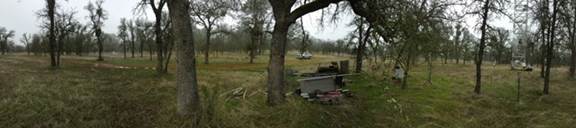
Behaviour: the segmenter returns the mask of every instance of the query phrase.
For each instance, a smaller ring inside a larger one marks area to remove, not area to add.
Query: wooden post
[[[520,72],[522,71],[518,71],[517,74],[517,102],[520,103],[520,93],[521,89],[520,86],[521,88],[520,84],[521,80],[521,76]]]

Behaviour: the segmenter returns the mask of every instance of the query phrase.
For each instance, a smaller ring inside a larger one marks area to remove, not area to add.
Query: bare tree
[[[162,22],[164,17],[163,16],[163,11],[166,4],[166,0],[157,0],[159,1],[153,0],[142,0],[139,4],[139,8],[145,9],[145,6],[150,6],[155,16],[154,30],[156,46],[157,58],[157,63],[156,70],[158,74],[163,74],[167,73],[165,66],[167,66],[168,65],[164,65],[165,58],[164,58],[166,47],[164,43],[163,26]]]
[[[90,2],[85,8],[89,13],[88,17],[91,22],[92,27],[92,31],[95,35],[98,47],[98,61],[103,61],[102,53],[104,48],[103,49],[102,35],[103,33],[101,28],[102,28],[104,24],[104,20],[108,19],[107,18],[107,14],[105,10],[102,7],[104,0],[98,0],[94,3]]]
[[[27,55],[30,55],[31,51],[31,46],[30,46],[32,43],[32,34],[29,34],[25,33],[23,34],[22,35],[21,42],[24,43],[26,49]]]
[[[300,18],[300,24],[299,24],[301,31],[300,29],[301,33],[301,40],[300,47],[299,51],[301,54],[307,52],[309,48],[310,43],[310,39],[308,38],[310,38],[308,32],[306,32],[304,24],[304,19],[302,18]],[[307,2],[305,1],[304,1],[303,2]],[[306,3],[302,3],[304,4]]]
[[[459,23],[455,26],[456,32],[454,37],[454,41],[453,56],[455,60],[456,58],[456,64],[459,64],[461,55],[461,42],[462,44],[461,38],[463,29],[461,24]]]
[[[130,46],[131,54],[131,58],[135,58],[135,49],[136,35],[137,29],[135,25],[134,26],[134,21],[130,20],[127,25],[130,35]]]
[[[56,0],[46,0],[47,4],[45,11],[47,12],[45,15],[46,18],[47,16],[49,23],[48,35],[49,45],[49,49],[51,61],[51,67],[54,68],[58,68],[59,66],[56,61],[56,55],[55,51],[56,47],[55,26],[55,16],[56,4]]]
[[[545,65],[546,65],[545,71],[544,80],[543,94],[548,95],[549,93],[550,73],[551,72],[552,60],[554,57],[554,50],[556,29],[557,15],[559,11],[558,6],[558,0],[553,0],[553,8],[552,19],[549,30],[549,33],[551,33],[548,40],[549,41],[547,47],[546,61]]]
[[[123,51],[124,59],[128,58],[127,57],[127,43],[129,42],[128,39],[128,35],[129,37],[127,30],[128,32],[128,24],[126,19],[124,18],[122,18],[120,22],[122,23],[118,26],[119,31],[117,36],[122,40]]]
[[[192,11],[191,16],[196,18],[199,24],[200,24],[205,27],[204,28],[206,36],[206,43],[204,49],[204,62],[205,64],[209,64],[209,55],[212,35],[216,33],[217,32],[213,31],[215,26],[219,20],[225,16],[231,7],[230,2],[226,0],[199,0],[194,3],[191,6]]]
[[[491,51],[493,56],[493,60],[498,64],[503,64],[507,62],[509,62],[512,60],[507,60],[506,55],[508,55],[507,51],[508,52],[511,51],[507,46],[506,48],[506,44],[509,40],[510,32],[507,30],[503,28],[498,27],[494,27],[487,32],[487,40],[488,40],[486,45],[490,47],[492,49]]]
[[[243,15],[240,16],[242,21],[240,22],[245,26],[247,26],[247,28],[251,36],[251,41],[248,47],[250,60],[248,61],[253,64],[256,57],[258,50],[261,49],[264,41],[264,26],[266,23],[266,18],[269,14],[268,10],[270,9],[269,5],[266,2],[266,0],[248,0],[242,5],[242,9]]]
[[[73,32],[75,36],[75,42],[74,44],[75,50],[74,50],[76,55],[78,56],[82,56],[90,41],[91,34],[88,29],[89,29],[88,26],[82,25],[78,23],[78,24],[74,25],[77,26],[73,28],[77,29]]]
[[[482,71],[482,64],[484,59],[486,43],[487,34],[489,26],[487,21],[489,20],[491,11],[493,13],[502,14],[506,11],[504,11],[504,7],[509,1],[507,0],[485,0],[481,2],[483,4],[478,14],[482,17],[481,20],[481,29],[480,27],[481,32],[480,43],[478,46],[478,48],[476,56],[476,83],[474,88],[474,92],[477,94],[481,94],[481,87],[482,83],[481,79]]]
[[[149,34],[154,24],[143,19],[138,19],[134,21],[135,27],[134,26],[135,30],[136,37],[139,43],[139,49],[140,57],[143,57],[144,47],[150,39],[153,34]],[[151,50],[150,52],[152,52]]]
[[[364,59],[366,54],[366,46],[368,41],[370,37],[371,27],[366,27],[367,25],[369,26],[369,24],[361,17],[357,17],[354,22],[354,23],[357,27],[357,35],[358,33],[357,39],[356,56],[356,62],[355,73],[360,73],[362,72],[363,62]]]
[[[56,39],[58,43],[56,43],[57,47],[56,48],[56,61],[57,65],[61,65],[61,55],[63,54],[64,48],[65,43],[64,45],[65,40],[75,29],[75,27],[80,27],[76,25],[80,23],[74,19],[74,15],[77,13],[74,11],[65,11],[63,10],[56,13],[56,27],[55,25],[56,33]]]
[[[571,53],[570,57],[569,68],[569,75],[568,77],[572,79],[576,79],[576,1],[569,1],[569,3],[567,4],[562,4],[566,11],[559,13],[563,15],[564,23],[569,35],[568,48],[569,48]]]
[[[0,51],[4,56],[8,51],[9,53],[9,48],[10,48],[9,44],[10,40],[9,39],[13,37],[14,37],[15,31],[11,30],[12,31],[9,31],[5,28],[4,27],[0,27]]]

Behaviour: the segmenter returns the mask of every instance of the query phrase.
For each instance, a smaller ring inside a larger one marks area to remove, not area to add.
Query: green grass
[[[343,105],[328,106],[307,102],[293,96],[288,96],[286,104],[274,107],[266,106],[266,56],[258,57],[256,64],[248,64],[242,55],[227,53],[212,57],[212,64],[207,65],[199,63],[198,74],[203,106],[203,116],[200,127],[236,127],[247,128],[256,127],[289,128],[298,127],[313,128],[336,127],[404,127],[408,128],[421,127],[498,127],[515,128],[534,127],[569,128],[576,123],[576,88],[572,87],[576,82],[562,77],[565,73],[564,69],[555,70],[551,88],[552,95],[542,96],[540,92],[542,80],[538,78],[538,72],[523,73],[521,103],[516,102],[516,74],[503,65],[495,66],[485,66],[482,95],[473,94],[474,74],[473,65],[435,64],[432,85],[425,85],[426,73],[425,66],[417,66],[411,73],[408,89],[403,90],[389,81],[389,68],[370,70],[363,74],[351,77],[348,87],[354,92],[355,97],[347,99]],[[153,69],[155,62],[146,58],[140,59],[107,58],[106,62],[98,62],[86,57],[64,57],[62,68],[56,70],[48,68],[48,57],[13,55],[0,57],[0,126],[5,127],[165,127],[192,127],[190,119],[176,115],[176,89],[173,75],[158,77]],[[324,55],[309,61],[298,61],[292,56],[287,56],[287,67],[303,71],[312,71],[318,64],[339,60],[344,57]],[[231,90],[242,89],[243,96],[237,97],[231,95]],[[295,78],[289,77],[289,86],[290,90],[296,86]],[[174,65],[170,64],[170,73],[175,71]],[[115,66],[132,67],[129,69],[120,69]]]
[[[576,89],[570,88],[571,85],[576,85],[574,81],[567,80],[560,75],[564,72],[556,72],[552,85],[552,96],[542,96],[540,92],[541,81],[537,76],[538,72],[523,73],[521,103],[516,102],[516,73],[505,69],[505,65],[499,66],[495,69],[486,67],[483,90],[483,95],[472,94],[474,83],[472,66],[450,65],[437,65],[433,79],[433,85],[424,85],[426,74],[423,69],[418,69],[413,72],[408,89],[404,90],[400,89],[399,85],[394,85],[378,76],[367,74],[362,77],[355,78],[357,82],[353,83],[352,88],[357,92],[366,95],[362,100],[368,102],[369,111],[373,111],[378,125],[382,127],[476,127],[480,128],[487,127],[511,127],[515,128],[534,127],[572,127],[576,122],[574,107],[576,107],[574,98]]]

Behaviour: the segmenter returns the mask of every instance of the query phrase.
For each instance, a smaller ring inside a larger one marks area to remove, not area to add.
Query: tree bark
[[[547,57],[547,50],[548,50],[550,30],[549,16],[548,12],[549,12],[548,6],[549,4],[549,0],[542,0],[543,3],[542,8],[542,12],[540,12],[545,14],[545,16],[541,18],[542,21],[541,26],[542,38],[541,53],[541,70],[540,74],[541,78],[545,78],[546,67]]]
[[[60,58],[63,52],[63,41],[65,37],[63,36],[65,36],[64,31],[66,30],[59,30],[61,31],[60,34],[60,35],[57,40],[58,44],[57,42],[56,57],[57,66],[58,65],[62,64],[60,63],[61,59]]]
[[[0,49],[1,55],[5,55],[7,50],[7,44],[8,42],[7,37],[5,40],[4,37],[3,38],[1,34],[0,36]]]
[[[97,42],[98,46],[98,57],[97,61],[104,61],[103,56],[102,58],[103,48],[103,44],[101,34],[102,33],[100,29],[101,28],[97,28],[96,33]]]
[[[569,73],[569,77],[572,79],[576,79],[576,41],[574,41],[570,44],[572,45],[571,48],[571,54]],[[574,36],[576,36],[575,34]]]
[[[149,59],[151,61],[153,60],[154,54],[153,56],[155,49],[154,51],[153,45],[155,44],[151,42],[147,42],[148,44]]]
[[[122,44],[123,46],[123,54],[125,56],[123,56],[125,60],[127,57],[127,48],[126,44],[127,46],[127,41],[123,40]]]
[[[31,44],[27,43],[26,44],[26,48],[25,46],[27,54],[28,55],[30,55],[31,52],[30,47],[29,45]]]
[[[147,39],[141,39],[140,44],[139,53],[140,51],[140,58],[143,58],[144,50],[144,45]],[[144,38],[146,38],[145,36]]]
[[[487,28],[487,23],[489,12],[489,10],[490,0],[486,0],[483,9],[483,19],[481,29],[482,33],[480,42],[479,46],[479,50],[477,54],[476,67],[476,84],[474,90],[474,91],[476,94],[480,94],[481,92],[481,82],[482,68],[481,68],[483,60],[485,44],[487,42],[485,41]]]
[[[427,84],[432,85],[432,73],[433,69],[432,60],[432,53],[428,53],[427,57],[426,55],[426,60],[428,68],[428,72],[427,76],[428,74],[427,80]]]
[[[251,37],[251,41],[248,48],[250,49],[248,49],[249,51],[249,63],[252,64],[254,63],[254,61],[256,54],[255,56],[256,52],[256,48],[257,50],[256,45],[257,39],[258,37],[253,34]]]
[[[209,64],[209,55],[211,39],[211,30],[212,28],[210,24],[208,27],[207,25],[206,32],[206,43],[204,51],[204,64]]]
[[[358,26],[358,43],[356,57],[356,64],[355,73],[359,73],[362,72],[363,60],[365,49],[366,48],[365,43],[363,40],[365,35],[362,34],[364,34],[364,30],[363,25],[364,27],[364,23],[363,19],[359,19],[361,20]]]
[[[569,78],[574,79],[576,79],[576,6],[573,6],[573,11],[574,16],[572,17],[573,21],[572,26],[572,32],[571,39],[572,39],[569,46],[570,46],[571,51],[571,55],[569,73]],[[574,5],[576,5],[575,3]]]
[[[281,16],[276,18],[276,22],[274,28],[272,40],[274,43],[271,44],[271,52],[270,56],[268,74],[269,72],[268,79],[268,104],[272,106],[280,104],[285,101],[284,97],[284,88],[285,84],[284,77],[284,72],[285,66],[284,66],[286,50],[287,39],[287,35],[290,24],[291,23],[284,20],[286,19]]]
[[[554,10],[552,16],[552,20],[549,33],[551,33],[549,38],[549,42],[547,51],[548,55],[547,53],[546,69],[544,81],[544,85],[543,92],[544,95],[548,95],[549,93],[550,74],[551,70],[552,62],[554,55],[554,45],[555,37],[556,31],[555,33],[556,28],[556,24],[558,9],[558,0],[554,0],[553,6]]]
[[[201,110],[200,104],[200,100],[198,94],[197,82],[196,73],[196,63],[194,43],[193,28],[191,22],[189,2],[188,0],[168,0],[167,2],[171,19],[174,26],[179,26],[172,29],[175,37],[177,69],[176,78],[176,82],[178,89],[178,113],[182,115],[189,115],[195,117],[196,121],[199,119],[198,117]]]
[[[2,55],[6,54],[4,52],[4,42],[0,37],[0,51],[1,55]],[[1,34],[0,36],[1,38]]]
[[[547,42],[546,38],[547,40],[547,35],[545,31],[548,29],[544,28],[543,28],[541,29],[542,33],[542,45],[540,47],[541,51],[540,64],[540,77],[543,78],[544,78],[545,74],[545,70],[546,56],[547,43],[545,42]],[[544,26],[545,25],[541,26],[544,27]]]
[[[131,58],[135,58],[135,32],[133,31],[135,31],[132,20],[130,23],[130,35],[131,41],[130,39],[131,50],[130,48],[131,52]]]
[[[155,28],[155,32],[156,36],[155,38],[157,53],[157,63],[156,70],[159,75],[167,73],[168,72],[164,70],[164,55],[163,57],[164,51],[163,53],[164,47],[163,38],[163,34],[161,26],[162,18],[161,10],[155,10],[154,13],[155,11],[156,20],[154,28]],[[150,4],[154,4],[156,3],[152,3]],[[161,9],[163,8],[159,8],[157,9]]]
[[[49,40],[49,48],[51,63],[51,67],[56,68],[60,67],[58,66],[56,62],[56,57],[55,50],[56,46],[55,29],[55,9],[56,1],[54,0],[47,0],[48,15],[49,21],[50,19],[49,34],[48,36]]]
[[[405,61],[406,64],[404,70],[405,68],[405,76],[402,80],[401,83],[402,81],[401,89],[406,89],[408,84],[408,80],[410,76],[410,72],[412,65],[413,54],[412,52],[414,51],[408,51],[408,53],[407,57]]]
[[[576,79],[576,41],[573,40],[570,45],[571,45],[570,48],[571,49],[570,64],[569,74],[568,76],[572,79]],[[572,35],[572,37],[576,36],[576,35]]]
[[[164,64],[164,71],[167,72],[168,72],[168,66],[170,62],[172,54],[173,48],[174,48],[174,44],[175,43],[171,42],[166,45],[170,46],[166,48],[166,54],[165,54],[166,56]]]

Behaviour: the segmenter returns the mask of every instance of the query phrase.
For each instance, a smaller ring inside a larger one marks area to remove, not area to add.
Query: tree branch
[[[290,21],[294,21],[302,16],[315,11],[328,7],[329,5],[333,3],[337,3],[342,1],[344,0],[316,0],[314,1],[309,3],[301,6],[296,9],[289,14],[288,19]]]

